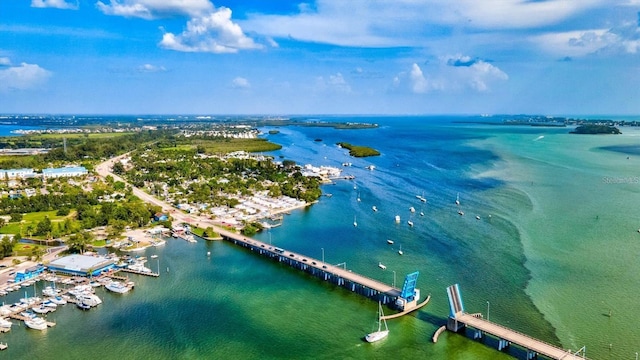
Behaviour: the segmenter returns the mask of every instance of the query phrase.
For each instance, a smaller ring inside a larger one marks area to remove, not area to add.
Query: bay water
[[[356,178],[323,186],[324,197],[308,208],[284,216],[283,225],[256,235],[260,240],[334,264],[399,287],[407,273],[419,271],[418,286],[423,297],[431,294],[431,303],[415,313],[389,321],[390,337],[374,345],[362,341],[365,334],[377,328],[375,302],[225,242],[169,240],[164,247],[146,250],[145,256],[159,255],[147,265],[162,274],[158,279],[131,275],[137,287],[123,296],[97,289],[104,303],[85,313],[70,304],[47,316],[58,325],[43,332],[28,330],[14,320],[14,329],[0,337],[10,348],[1,355],[11,358],[122,359],[290,358],[294,359],[421,357],[440,359],[497,359],[524,358],[524,352],[514,347],[504,354],[495,350],[497,340],[489,338],[480,343],[460,334],[444,333],[435,345],[430,338],[449,314],[445,287],[459,283],[466,312],[488,314],[491,320],[551,343],[576,351],[585,345],[591,359],[632,359],[640,349],[640,302],[635,299],[640,288],[640,222],[636,205],[640,196],[638,130],[624,127],[618,136],[572,136],[567,128],[554,128],[456,123],[457,117],[332,117],[319,120],[380,123],[376,129],[356,130],[287,126],[266,137],[284,147],[269,154],[280,160],[339,167]],[[379,157],[353,158],[335,144],[342,141],[375,148],[382,153]],[[25,295],[13,293],[3,299],[10,303]]]

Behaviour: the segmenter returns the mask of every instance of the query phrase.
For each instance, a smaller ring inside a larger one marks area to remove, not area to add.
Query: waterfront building
[[[78,276],[96,276],[105,271],[107,271],[115,267],[115,263],[114,260],[99,256],[91,256],[74,254],[51,261],[47,266],[48,270]]]
[[[32,279],[43,273],[45,269],[45,267],[41,265],[37,265],[37,266],[30,267],[22,271],[16,273],[14,281],[17,283],[20,282]]]

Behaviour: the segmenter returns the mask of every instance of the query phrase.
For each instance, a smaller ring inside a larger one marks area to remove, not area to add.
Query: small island
[[[372,148],[363,146],[357,146],[344,142],[340,142],[336,144],[341,147],[349,150],[349,156],[360,157],[379,156],[380,152]]]
[[[607,125],[589,124],[584,124],[586,125],[581,125],[575,128],[575,130],[569,133],[576,134],[621,134],[620,130],[614,126]]]

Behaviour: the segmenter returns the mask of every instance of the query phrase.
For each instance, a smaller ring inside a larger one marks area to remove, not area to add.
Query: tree
[[[50,233],[52,229],[52,225],[51,221],[48,216],[45,216],[44,219],[37,224],[35,234],[39,236],[43,236],[48,234]]]
[[[116,175],[121,175],[125,173],[125,169],[123,165],[120,161],[116,162],[115,162],[112,168],[113,173],[118,174]]]

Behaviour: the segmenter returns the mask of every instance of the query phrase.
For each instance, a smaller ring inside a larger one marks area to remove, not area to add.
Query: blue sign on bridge
[[[403,288],[400,296],[405,299],[409,302],[413,301],[415,297],[415,291],[417,280],[420,271],[417,271],[406,275],[404,282]]]

